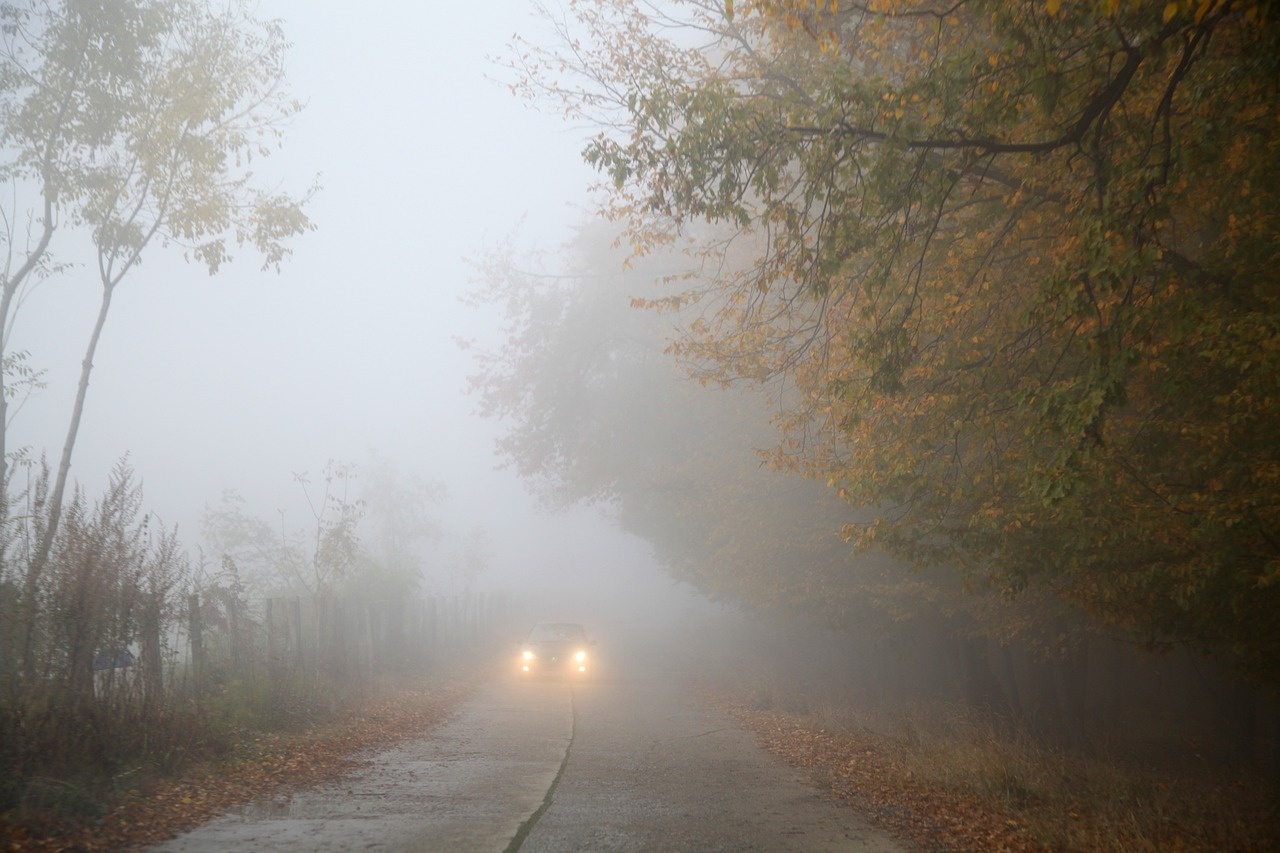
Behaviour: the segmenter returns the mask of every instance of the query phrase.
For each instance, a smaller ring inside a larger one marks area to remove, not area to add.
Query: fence
[[[268,598],[254,603],[202,603],[198,594],[188,596],[186,637],[174,637],[169,646],[176,653],[175,662],[188,662],[194,690],[199,693],[213,667],[238,672],[323,672],[338,679],[353,680],[397,672],[428,671],[450,657],[470,659],[490,648],[493,632],[506,618],[509,606],[506,594],[493,593],[454,597],[374,601],[329,596]]]
[[[102,699],[145,699],[149,705],[165,697],[200,696],[234,678],[282,683],[319,676],[353,685],[380,675],[426,673],[457,665],[473,666],[493,655],[497,631],[509,620],[510,597],[501,593],[379,601],[331,596],[305,597],[276,597],[252,601],[195,593],[188,595],[163,632],[160,620],[147,620],[132,644],[98,650],[93,662],[92,693]]]

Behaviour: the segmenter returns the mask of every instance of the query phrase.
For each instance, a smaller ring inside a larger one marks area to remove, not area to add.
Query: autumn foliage
[[[772,463],[825,483],[854,508],[842,534],[856,549],[882,548],[916,565],[958,572],[967,584],[1015,595],[1032,587],[1049,591],[1151,641],[1171,641],[1223,654],[1266,683],[1280,681],[1280,336],[1276,277],[1280,171],[1277,147],[1280,43],[1268,4],[1252,2],[770,2],[730,4],[687,0],[651,10],[618,0],[571,3],[562,51],[517,44],[518,89],[598,128],[583,154],[601,172],[604,212],[623,224],[636,254],[687,244],[699,269],[679,295],[655,291],[650,306],[698,311],[672,350],[698,378],[717,384],[785,379]]]

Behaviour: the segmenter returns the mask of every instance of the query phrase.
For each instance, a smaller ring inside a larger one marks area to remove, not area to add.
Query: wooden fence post
[[[160,594],[147,595],[141,616],[141,636],[140,659],[144,705],[148,711],[159,706],[163,699],[163,672],[160,641],[162,606]]]
[[[436,649],[438,641],[437,631],[438,629],[438,621],[437,600],[435,596],[429,598],[427,606],[427,617],[428,621],[427,630],[427,642],[430,649],[433,653]]]
[[[229,637],[232,671],[238,674],[243,674],[242,643],[241,637],[242,633],[240,600],[233,595],[229,597],[228,606]]]
[[[291,603],[294,652],[294,665],[296,670],[301,672],[304,664],[303,631],[301,600],[300,596],[295,596]]]
[[[266,650],[268,671],[274,674],[279,668],[276,625],[274,615],[274,599],[268,597],[265,601],[265,608],[264,615],[266,635]]]
[[[191,651],[191,661],[192,687],[194,695],[199,697],[203,689],[203,675],[205,658],[202,637],[202,625],[198,593],[191,593],[188,598],[188,627]]]

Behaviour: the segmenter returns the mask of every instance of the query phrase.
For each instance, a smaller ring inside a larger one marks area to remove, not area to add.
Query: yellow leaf
[[[1058,13],[1060,8],[1061,0],[1047,0],[1046,5],[1047,12],[1051,16],[1056,16]]]
[[[1166,4],[1163,14],[1163,20],[1166,24],[1177,15],[1179,8],[1179,4],[1176,2],[1171,2]]]

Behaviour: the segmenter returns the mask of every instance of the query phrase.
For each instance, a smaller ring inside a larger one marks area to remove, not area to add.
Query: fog
[[[445,534],[436,548],[444,561],[459,537],[481,525],[487,534],[489,562],[478,584],[489,589],[519,586],[534,572],[538,588],[617,593],[621,576],[651,592],[669,590],[641,544],[625,536],[601,512],[542,513],[513,473],[497,469],[492,444],[502,425],[478,418],[465,382],[474,365],[458,338],[488,345],[496,334],[493,316],[460,302],[471,274],[465,259],[512,235],[522,244],[554,247],[586,214],[585,193],[590,174],[579,160],[582,134],[530,109],[507,90],[488,56],[501,52],[512,32],[532,26],[525,0],[491,3],[482,15],[467,7],[405,3],[355,15],[347,3],[264,1],[260,14],[281,19],[291,42],[287,85],[307,106],[289,125],[283,147],[262,166],[281,188],[301,193],[319,175],[320,190],[308,208],[317,230],[296,240],[280,273],[259,271],[260,260],[247,250],[213,277],[172,250],[154,247],[118,290],[95,362],[71,475],[94,496],[114,463],[126,454],[143,483],[146,507],[191,546],[199,545],[201,511],[228,489],[243,495],[249,513],[305,527],[308,511],[293,474],[319,476],[328,459],[365,466],[373,455],[406,472],[443,485],[448,495],[431,508]],[[33,364],[46,370],[47,388],[30,398],[12,423],[10,445],[57,458],[100,291],[93,270],[83,267],[38,286],[19,311],[10,348],[30,350]],[[427,566],[426,586],[445,592],[439,566]]]
[[[4,320],[6,501],[0,523],[0,766],[0,838],[8,809],[90,798],[60,780],[95,760],[99,790],[119,793],[122,766],[169,766],[169,755],[217,756],[243,735],[363,715],[378,693],[489,702],[475,726],[534,695],[583,732],[615,730],[587,749],[610,781],[637,744],[697,740],[686,801],[696,801],[712,734],[749,729],[796,767],[876,793],[965,777],[1022,820],[1034,807],[1062,838],[1095,838],[1072,821],[1123,804],[1117,849],[1183,847],[1160,821],[1183,807],[1153,799],[1148,843],[1129,844],[1130,812],[1147,794],[1082,793],[1066,758],[1178,780],[1189,768],[1231,799],[1244,778],[1271,813],[1280,765],[1275,507],[1274,398],[1273,221],[1257,215],[1278,184],[1263,156],[1270,67],[1248,64],[1252,7],[1124,9],[1124,28],[1051,3],[991,17],[960,5],[945,16],[802,4],[552,2],[549,20],[527,0],[472,4],[393,3],[360,10],[333,0],[260,0],[252,14],[279,22],[290,43],[284,85],[302,105],[245,186],[300,199],[314,228],[290,239],[279,269],[242,247],[216,273],[157,237],[113,294],[69,468],[76,495],[41,501],[40,458],[56,471],[103,292],[86,221],[111,208],[105,244],[122,251],[147,230],[97,195],[140,196],[193,244],[227,226],[207,183],[193,203],[163,161],[237,187],[203,151],[250,150],[218,134],[227,118],[203,84],[205,7],[176,31],[151,5],[63,4],[3,7],[0,119],[11,198],[0,206],[0,278],[17,300]],[[218,59],[270,70],[271,41],[250,25]],[[47,263],[27,280],[41,191],[58,218]],[[268,79],[252,79],[243,122],[278,116]],[[535,651],[529,628],[541,622],[581,623],[553,649]],[[114,484],[126,468],[141,486],[141,514]],[[247,190],[230,228],[261,226]],[[876,752],[900,756],[887,777],[860,764]],[[262,230],[291,231],[288,202]],[[831,33],[795,27],[812,7]],[[565,772],[566,743],[540,807]],[[686,734],[656,735],[683,713]],[[664,768],[626,775],[662,784]]]
[[[118,290],[97,355],[71,473],[92,500],[119,459],[126,456],[144,485],[144,508],[177,532],[195,560],[219,561],[202,550],[201,516],[230,490],[243,497],[246,512],[284,530],[313,524],[299,475],[317,483],[330,460],[355,466],[356,475],[379,463],[444,490],[429,509],[439,533],[420,566],[423,593],[445,596],[467,591],[511,592],[525,605],[521,617],[584,621],[598,631],[662,626],[673,614],[723,615],[723,611],[668,575],[645,540],[623,532],[607,499],[555,512],[542,509],[512,470],[500,467],[493,442],[513,425],[477,416],[479,400],[467,390],[476,352],[505,345],[500,306],[463,301],[475,289],[473,261],[510,240],[518,253],[546,251],[561,270],[580,261],[596,278],[622,278],[623,261],[608,239],[581,239],[599,204],[587,194],[596,175],[581,160],[590,129],[535,110],[512,93],[500,58],[517,33],[528,43],[557,41],[526,0],[500,0],[484,10],[405,3],[363,15],[335,2],[263,0],[260,15],[280,19],[293,46],[286,67],[288,88],[306,107],[288,124],[282,149],[255,168],[279,189],[300,194],[319,181],[308,211],[317,229],[289,242],[292,252],[277,274],[247,250],[212,278],[175,248],[154,245]],[[764,473],[745,435],[759,419],[722,400],[715,411],[669,377],[612,397],[602,393],[587,403],[644,426],[608,452],[625,461],[634,446],[658,469],[667,457],[686,460],[689,501],[740,499],[721,530],[705,530],[695,511],[648,512],[639,500],[630,529],[678,542],[684,579],[780,612],[804,610],[813,621],[871,635],[892,633],[888,607],[859,590],[896,582],[895,569],[855,562],[832,534],[849,520],[847,506],[824,491]],[[67,252],[87,236],[64,227],[53,251],[79,265],[40,284],[20,304],[8,349],[26,350],[48,383],[13,416],[8,446],[58,458],[100,290],[88,260]],[[651,328],[641,329],[622,292],[614,306],[579,300],[569,348],[595,346],[596,363],[643,371],[675,371]],[[647,349],[629,361],[594,339],[604,317]],[[671,270],[660,259],[645,259],[624,278],[638,293]],[[480,532],[483,570],[463,583],[455,570],[467,541]],[[731,447],[742,458],[701,460]],[[750,570],[734,554],[755,547]],[[644,499],[673,506],[658,489]]]

